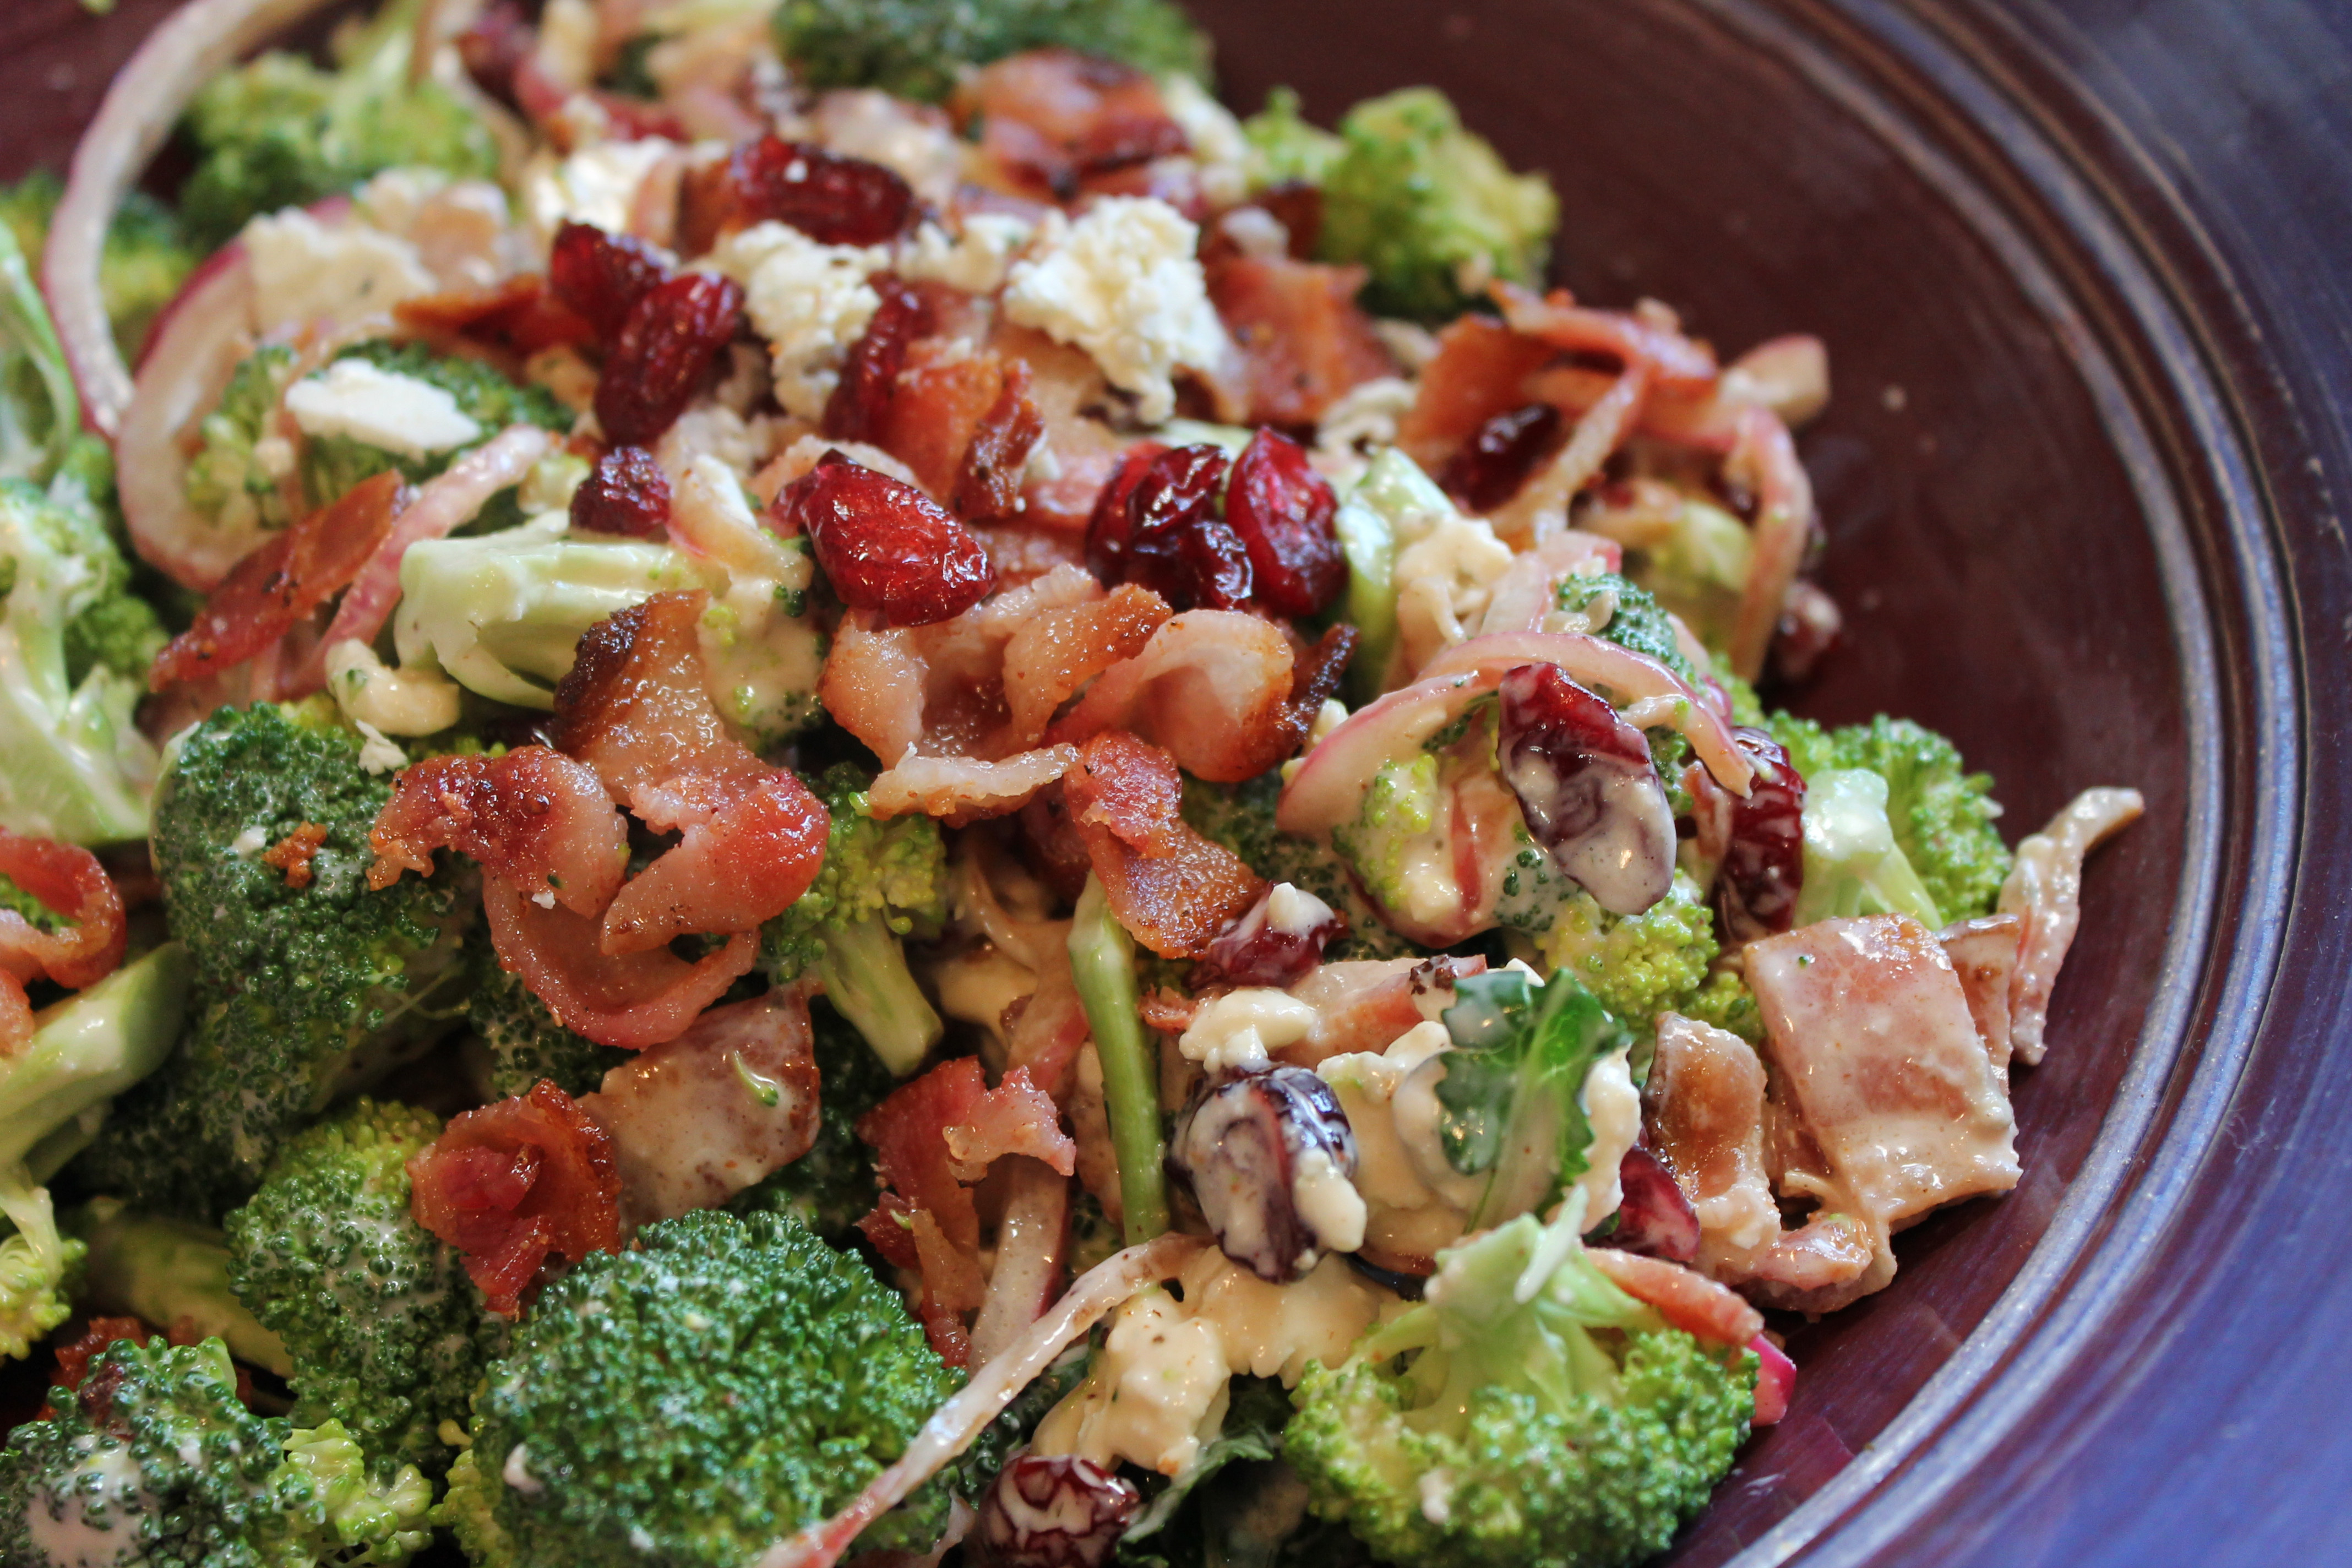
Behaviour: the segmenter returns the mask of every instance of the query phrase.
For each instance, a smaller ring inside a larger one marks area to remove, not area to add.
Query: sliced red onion
[[[986,1292],[971,1332],[974,1363],[984,1366],[1018,1340],[1050,1305],[1060,1285],[1066,1259],[1069,1214],[1069,1180],[1038,1160],[1018,1157],[1004,1163],[1005,1207],[998,1226],[995,1253]]]
[[[1616,1227],[1607,1238],[1611,1247],[1637,1255],[1685,1263],[1696,1257],[1702,1237],[1700,1223],[1686,1194],[1656,1155],[1639,1144],[1628,1150],[1621,1162],[1619,1176],[1622,1194]]]
[[[1787,426],[1769,409],[1754,405],[1739,413],[1737,438],[1723,468],[1726,479],[1748,489],[1757,499],[1751,561],[1728,647],[1735,671],[1744,679],[1757,679],[1811,537],[1815,511],[1811,489]]]
[[[1570,679],[1556,664],[1528,664],[1510,670],[1500,683],[1496,758],[1499,773],[1517,798],[1529,831],[1560,868],[1612,914],[1637,915],[1664,897],[1673,881],[1676,845],[1675,821],[1644,735],[1602,699]]]
[[[1799,334],[1774,338],[1752,348],[1726,368],[1717,384],[1717,400],[1727,405],[1759,406],[1769,410],[1791,427],[1807,422],[1824,407],[1831,393],[1826,347],[1819,337]]]
[[[1749,1342],[1748,1348],[1757,1354],[1760,1363],[1750,1426],[1759,1428],[1778,1424],[1786,1415],[1792,1400],[1798,1368],[1790,1358],[1760,1332]]]
[[[259,529],[235,531],[212,525],[199,518],[185,500],[186,458],[178,437],[217,395],[249,343],[252,282],[244,246],[235,242],[215,254],[198,269],[155,323],[135,386],[119,414],[119,426],[101,426],[116,438],[119,493],[128,529],[138,552],[184,586],[206,592],[216,586],[235,564],[261,542]]]
[[[121,202],[204,83],[281,31],[324,5],[325,0],[194,0],[163,20],[113,79],[97,116],[78,146],[65,193],[52,220],[41,266],[45,290],[89,423],[108,437],[116,437],[134,388],[113,338],[100,285],[100,266],[107,230]]]

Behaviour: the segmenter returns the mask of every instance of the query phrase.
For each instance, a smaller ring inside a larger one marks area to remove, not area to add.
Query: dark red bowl
[[[1998,779],[2014,837],[2090,784],[2133,784],[2147,795],[2148,816],[2094,863],[2043,1063],[2016,1088],[2026,1179],[2011,1195],[1945,1213],[1902,1237],[1894,1287],[1829,1321],[1786,1324],[1802,1373],[1791,1418],[1753,1444],[1675,1563],[2183,1564],[2352,1561],[2352,1515],[2326,1478],[2349,1474],[2342,1330],[2352,1321],[2339,1194],[2352,1173],[2352,1058],[2326,1054],[2346,1015],[2344,789],[2315,770],[2341,748],[2344,724],[2310,695],[2340,689],[2352,610],[2326,479],[2346,469],[2344,427],[2315,396],[2351,381],[2341,337],[2295,338],[2297,321],[2342,332],[2345,40],[2298,5],[1767,0],[1495,0],[1439,9],[1402,0],[1202,0],[1231,100],[1247,110],[1285,81],[1323,119],[1359,97],[1417,80],[1444,87],[1515,163],[1549,169],[1564,203],[1559,277],[1597,303],[1658,296],[1728,351],[1790,330],[1828,340],[1837,395],[1803,442],[1830,530],[1822,575],[1849,612],[1849,641],[1797,703],[1831,721],[1902,712],[1946,731]],[[11,0],[0,20],[0,166],[61,161],[113,68],[166,5],[141,0],[93,19],[67,0]]]

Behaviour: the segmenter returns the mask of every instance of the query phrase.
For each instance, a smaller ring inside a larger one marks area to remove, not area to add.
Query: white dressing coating
[[[367,643],[354,637],[331,646],[325,656],[328,689],[344,715],[357,725],[386,736],[420,737],[448,729],[458,721],[461,689],[435,671],[424,668],[405,669],[386,667]]]
[[[1315,1069],[1331,1088],[1354,1133],[1359,1157],[1353,1185],[1365,1205],[1366,1221],[1359,1247],[1370,1247],[1386,1256],[1429,1257],[1460,1237],[1469,1207],[1476,1201],[1477,1184],[1444,1166],[1442,1150],[1433,1147],[1415,1155],[1393,1100],[1417,1068],[1451,1047],[1443,1023],[1424,1022],[1408,1030],[1381,1053],[1349,1053],[1328,1058]],[[1433,1162],[1448,1178],[1441,1191],[1423,1177],[1423,1168]],[[1423,1119],[1412,1134],[1421,1140],[1434,1140],[1433,1115]]]
[[[558,230],[566,221],[585,224],[613,234],[629,234],[640,189],[663,159],[680,151],[675,142],[651,137],[630,141],[599,141],[559,160],[542,154],[523,175],[522,205],[538,247],[543,255]]]
[[[482,426],[463,412],[450,391],[411,376],[390,372],[361,358],[340,359],[318,374],[297,381],[285,392],[285,405],[305,436],[313,439],[345,437],[414,460],[470,444],[483,437]]]
[[[1348,1176],[1326,1150],[1317,1148],[1306,1151],[1296,1159],[1290,1191],[1295,1210],[1315,1237],[1321,1251],[1342,1253],[1357,1251],[1363,1244],[1368,1218],[1368,1205]]]
[[[1287,936],[1303,937],[1334,918],[1336,912],[1321,899],[1287,882],[1276,884],[1267,896],[1266,922],[1268,929]]]
[[[1315,1010],[1283,991],[1263,987],[1244,987],[1211,1000],[1202,1007],[1178,1041],[1180,1053],[1212,1074],[1241,1071],[1267,1064],[1273,1053],[1305,1039],[1315,1023]]]
[[[1585,1194],[1588,1228],[1615,1214],[1622,1201],[1621,1169],[1625,1155],[1642,1133],[1641,1097],[1630,1076],[1628,1049],[1622,1049],[1599,1058],[1589,1070],[1578,1098],[1593,1132],[1585,1152],[1588,1167],[1573,1184]]]

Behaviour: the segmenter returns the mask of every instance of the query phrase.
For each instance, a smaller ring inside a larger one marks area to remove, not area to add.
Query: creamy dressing
[[[1314,1009],[1282,991],[1262,987],[1244,987],[1213,999],[1202,1006],[1177,1043],[1181,1055],[1213,1075],[1238,1072],[1266,1065],[1275,1052],[1306,1039],[1317,1018]]]

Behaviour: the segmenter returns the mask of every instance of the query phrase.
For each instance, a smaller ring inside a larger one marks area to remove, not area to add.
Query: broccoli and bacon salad
[[[1816,521],[1791,434],[1828,396],[1821,343],[1788,337],[1725,362],[1657,302],[1602,310],[1540,288],[1556,204],[1423,88],[1370,100],[1324,130],[1283,94],[1244,121],[1210,94],[1206,43],[1165,0],[562,0],[393,5],[312,58],[271,52],[205,77],[296,7],[205,0],[155,34],[91,130],[70,184],[36,175],[0,204],[0,1350],[54,1362],[48,1406],[0,1453],[0,1557],[16,1564],[394,1564],[435,1552],[491,1568],[969,1561],[979,1568],[1382,1562],[1418,1567],[1629,1564],[1666,1547],[1796,1382],[1761,1310],[1826,1313],[1888,1284],[1896,1229],[2018,1181],[2008,1075],[2038,1060],[2090,848],[2139,811],[2132,791],[2096,788],[2011,849],[1987,778],[1909,720],[1826,729],[1759,700],[1834,640],[1835,606],[1801,575]],[[168,121],[189,156],[175,200],[124,195]]]

